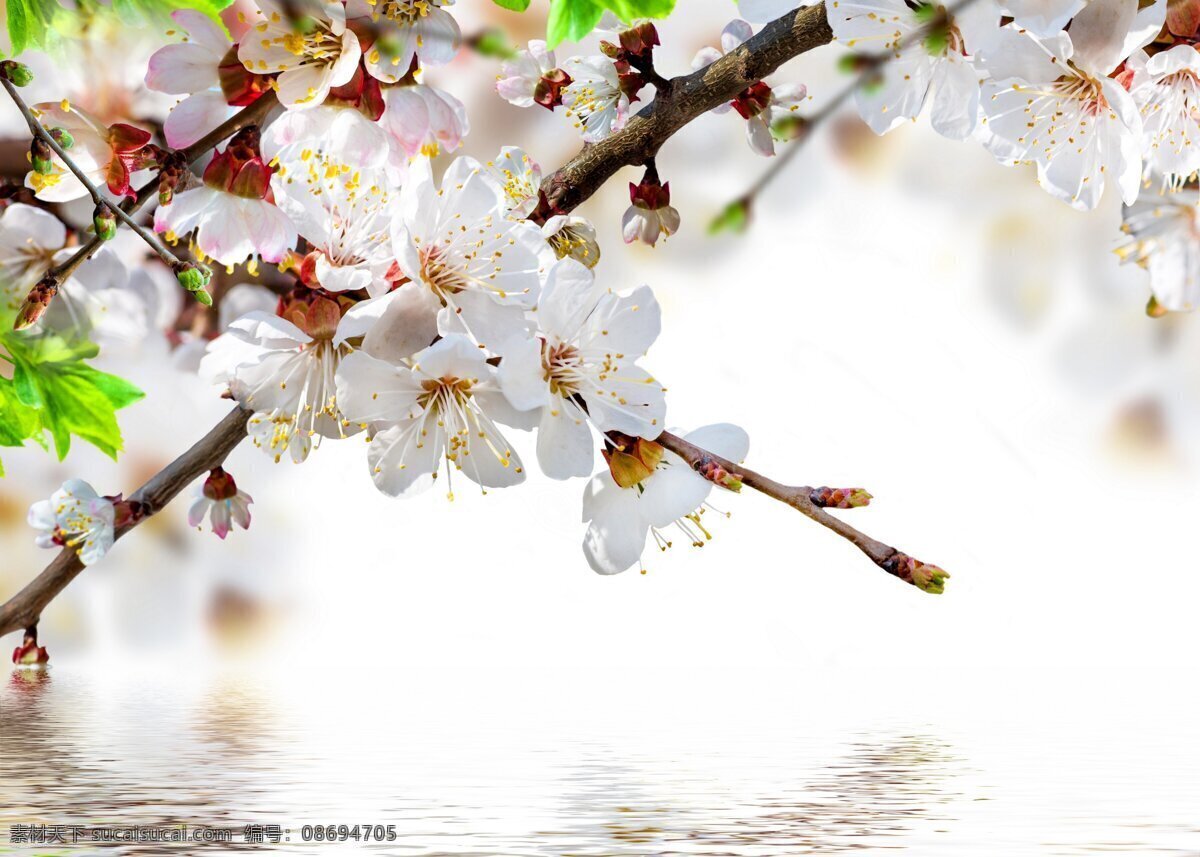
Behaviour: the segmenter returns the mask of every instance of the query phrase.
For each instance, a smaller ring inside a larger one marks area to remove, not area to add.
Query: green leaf
[[[194,9],[207,15],[224,28],[218,13],[230,4],[232,0],[182,0],[178,2],[163,0],[112,0],[108,3],[97,0],[75,0],[70,10],[62,7],[57,0],[7,0],[7,26],[14,56],[25,50],[48,50],[58,47],[65,41],[77,38],[94,23],[107,21],[116,26],[150,27],[168,25],[170,12],[180,8]]]
[[[711,236],[725,232],[742,233],[748,228],[750,217],[750,202],[743,198],[734,201],[727,205],[709,224],[708,231]]]
[[[599,2],[627,23],[640,18],[664,18],[669,16],[675,7],[676,0],[599,0]]]
[[[50,334],[31,336],[12,333],[0,334],[0,342],[8,352],[14,367],[12,380],[0,388],[0,445],[18,445],[31,438],[43,444],[42,431],[49,430],[59,460],[69,453],[72,436],[85,439],[114,459],[124,443],[114,413],[143,397],[141,390],[123,379],[88,366],[83,359],[96,355],[96,347],[88,341],[71,342]]]
[[[530,0],[492,0],[495,4],[505,9],[518,12],[523,12],[527,10],[530,4]]]
[[[29,40],[30,30],[26,0],[9,0],[7,7],[7,27],[13,56],[18,55],[23,52]]]
[[[586,37],[596,26],[603,14],[603,8],[592,0],[552,0],[547,26],[547,45],[552,48],[565,40],[579,41]]]

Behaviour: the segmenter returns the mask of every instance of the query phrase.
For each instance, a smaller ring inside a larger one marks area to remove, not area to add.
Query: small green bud
[[[28,67],[21,63],[11,60],[6,60],[0,63],[0,75],[13,84],[18,87],[23,87],[29,85],[33,79],[33,73]]]
[[[52,173],[53,169],[52,157],[53,153],[48,144],[40,137],[34,137],[31,143],[30,150],[30,159],[33,171],[41,175],[48,175]]]
[[[206,288],[211,279],[211,272],[206,266],[191,262],[183,262],[176,267],[175,272],[180,283],[188,292],[200,292]],[[197,299],[203,302],[201,298]]]
[[[822,508],[850,509],[867,506],[873,497],[863,488],[838,488],[822,487],[814,489],[810,494],[810,500],[816,505]]]
[[[100,203],[95,209],[93,215],[93,228],[97,237],[104,241],[112,240],[116,236],[117,224],[117,218],[111,207],[106,203]]]
[[[930,594],[943,594],[945,582],[951,576],[939,567],[922,562],[902,553],[898,552],[879,564],[882,568],[905,582],[909,583]]]
[[[708,234],[715,235],[723,232],[742,233],[747,229],[750,221],[750,199],[742,198],[729,203],[708,225]]]
[[[204,306],[209,307],[213,306],[213,300],[210,294],[205,289],[200,289],[193,292],[193,296],[197,302]]]
[[[65,128],[59,127],[49,128],[48,134],[66,151],[72,148],[74,144],[74,138]]]

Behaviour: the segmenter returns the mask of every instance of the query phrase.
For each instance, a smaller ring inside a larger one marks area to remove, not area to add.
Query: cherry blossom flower
[[[454,58],[461,44],[460,29],[453,16],[442,7],[453,5],[454,0],[346,0],[346,16],[351,19],[369,19],[380,28],[381,37],[366,49],[366,66],[371,75],[386,83],[395,83],[408,73],[415,60],[422,66],[444,65]]]
[[[429,160],[421,157],[413,163],[409,178],[401,190],[396,218],[393,225],[392,245],[399,273],[411,281],[401,288],[418,290],[428,312],[436,314],[442,333],[466,332],[481,346],[495,346],[526,327],[524,311],[535,306],[541,282],[541,255],[549,250],[536,225],[507,219],[504,193],[475,160],[460,157],[448,168],[439,189],[433,179]]]
[[[625,243],[640,242],[654,247],[660,236],[669,236],[678,230],[680,223],[680,214],[670,203],[669,183],[659,184],[656,177],[644,179],[640,184],[630,183],[631,205],[623,215],[622,230]]]
[[[84,565],[92,565],[105,555],[114,542],[115,505],[112,499],[98,495],[91,485],[82,480],[74,479],[66,481],[49,499],[35,503],[29,509],[28,524],[40,532],[35,541],[41,548],[69,547],[75,550]]]
[[[305,262],[312,265],[312,278],[306,285],[317,285],[331,292],[366,290],[375,298],[391,289],[386,275],[393,261],[390,245],[392,198],[382,170],[360,170],[340,162],[333,155],[305,150],[298,160],[283,164],[272,180],[276,203],[310,245],[310,259]]]
[[[978,123],[980,76],[966,53],[999,24],[999,15],[986,4],[974,5],[949,18],[946,24],[926,33],[932,20],[945,11],[928,4],[913,7],[900,0],[839,0],[830,9],[829,22],[836,39],[851,50],[865,44],[874,55],[885,54],[889,60],[878,69],[881,77],[876,85],[859,87],[854,94],[860,115],[877,134],[884,134],[919,115],[927,102],[931,104],[931,124],[935,131],[951,139],[966,139]]]
[[[581,216],[560,214],[549,217],[542,229],[542,234],[559,259],[572,258],[593,269],[600,261],[600,249],[595,228],[591,222]]]
[[[527,49],[519,50],[513,58],[503,62],[496,86],[497,92],[510,103],[519,107],[530,107],[537,104],[551,110],[563,102],[563,88],[573,81],[565,71],[556,67],[556,56],[543,40],[530,40]]]
[[[218,465],[202,484],[197,497],[189,508],[188,517],[189,526],[199,528],[206,517],[210,518],[212,531],[221,539],[225,539],[231,529],[233,523],[247,530],[251,521],[249,506],[253,501],[250,495],[238,489],[232,476]]]
[[[327,98],[326,104],[311,109],[287,111],[273,121],[263,132],[261,144],[262,157],[265,162],[288,165],[305,159],[305,152],[309,157],[320,154],[335,156],[338,161],[354,169],[379,169],[387,165],[392,145],[391,139],[378,122],[372,120],[355,107],[332,106]]]
[[[36,629],[26,631],[21,645],[15,648],[12,655],[12,662],[20,668],[29,669],[40,669],[48,663],[49,657],[46,647],[41,647],[37,645]]]
[[[55,255],[66,243],[66,229],[57,217],[37,207],[20,203],[11,203],[0,214],[0,285],[3,307],[14,311],[21,306],[28,292],[54,263]]]
[[[442,90],[427,85],[415,84],[387,88],[384,97],[386,108],[380,120],[381,127],[393,139],[392,176],[397,179],[407,173],[407,160],[419,156],[434,157],[443,152],[452,152],[458,149],[469,131],[469,123],[464,105],[457,98]]]
[[[165,46],[150,57],[144,84],[150,89],[170,94],[187,96],[169,112],[163,127],[167,143],[174,148],[183,148],[196,142],[235,113],[237,109],[252,103],[269,88],[269,78],[249,71],[238,58],[237,46],[230,41],[223,30],[206,15],[192,9],[178,9],[170,15],[186,35],[184,41]]]
[[[648,534],[653,534],[657,546],[665,551],[673,542],[665,531],[673,525],[694,546],[702,546],[711,536],[702,519],[713,484],[695,471],[681,458],[653,442],[641,441],[628,451],[609,451],[610,456],[637,457],[630,468],[618,468],[621,473],[636,472],[641,478],[623,487],[616,482],[611,467],[595,475],[584,492],[583,519],[588,526],[583,543],[584,554],[594,571],[603,574],[618,574],[640,561]],[[684,435],[685,439],[717,455],[735,462],[742,460],[748,452],[749,440],[744,430],[731,424],[717,424],[700,428]]]
[[[146,147],[152,136],[148,131],[121,122],[106,128],[99,120],[64,100],[60,103],[39,103],[31,109],[46,128],[61,128],[67,131],[73,140],[68,154],[93,186],[106,186],[114,195],[132,194],[130,186],[132,174],[143,168]],[[51,156],[49,173],[29,172],[24,183],[35,192],[37,198],[47,202],[65,202],[87,196],[89,191],[55,154]]]
[[[1200,208],[1200,192],[1193,188],[1141,199],[1124,209],[1122,231],[1130,236],[1130,240],[1116,251],[1122,263],[1133,262],[1149,272],[1151,290],[1158,307],[1166,311],[1180,312],[1194,310],[1200,303]]]
[[[1146,30],[1144,19],[1137,16],[1137,4],[1116,0],[1094,0],[1072,20],[1070,32],[1038,40],[1009,24],[999,29],[991,43],[980,49],[979,58],[992,77],[982,85],[981,104],[990,138],[985,143],[996,158],[1007,164],[1030,162],[1037,164],[1039,184],[1052,195],[1083,211],[1097,206],[1108,180],[1115,182],[1127,205],[1136,199],[1140,184],[1142,165],[1140,150],[1142,122],[1130,93],[1107,75],[1138,45]]]
[[[528,217],[537,206],[542,176],[541,166],[519,147],[506,146],[501,149],[496,158],[484,164],[485,171],[502,188],[505,198],[508,216],[515,220],[522,220]]]
[[[483,352],[464,335],[450,334],[413,356],[411,365],[384,362],[360,350],[347,356],[337,374],[338,399],[348,420],[376,428],[367,455],[373,480],[380,491],[391,496],[408,496],[430,487],[446,460],[448,496],[453,497],[453,473],[459,471],[482,488],[505,487],[523,482],[526,474],[520,459],[496,425],[497,421],[521,427],[528,423],[509,405]]]
[[[303,462],[320,438],[343,438],[359,431],[340,414],[334,378],[341,362],[352,350],[351,340],[360,340],[387,308],[390,296],[349,305],[328,293],[305,290],[305,294],[286,301],[281,316],[253,311],[232,323],[228,332],[212,342],[200,368],[202,375],[226,383],[233,398],[253,412],[247,427],[252,441],[278,462],[286,452],[294,463]]]
[[[346,24],[346,10],[342,3],[328,0],[315,5],[307,17],[308,27],[299,29],[289,18],[285,9],[277,0],[256,0],[259,10],[250,30],[238,45],[238,57],[247,69],[258,74],[280,73],[275,84],[281,105],[291,109],[317,106],[323,102],[331,89],[349,82],[357,69],[362,53],[357,35]]]
[[[645,285],[624,297],[598,287],[591,270],[570,258],[554,264],[535,312],[538,337],[515,339],[502,347],[498,379],[507,399],[520,411],[534,411],[538,416],[537,456],[544,473],[561,480],[591,473],[594,457],[589,421],[602,432],[612,430],[653,439],[661,433],[666,408],[663,387],[635,363],[656,339],[661,327],[661,313],[652,292]]]
[[[623,128],[628,118],[631,98],[625,93],[616,65],[604,56],[572,57],[565,61],[563,68],[572,81],[562,89],[562,99],[567,115],[572,117],[585,142],[598,142]]]
[[[172,240],[196,230],[195,242],[199,252],[230,268],[256,255],[272,264],[280,262],[296,241],[296,229],[286,214],[275,205],[271,185],[272,168],[264,162],[259,152],[256,128],[248,128],[238,133],[224,151],[215,155],[204,172],[203,185],[175,195],[170,204],[159,207],[155,213],[154,228]]]
[[[795,113],[808,94],[804,85],[784,85],[773,88],[764,82],[760,81],[745,89],[734,101],[719,105],[710,112],[723,114],[734,108],[747,122],[747,140],[752,150],[764,156],[774,155],[774,126],[782,119]],[[736,18],[724,28],[721,37],[721,48],[707,47],[697,52],[692,62],[692,69],[698,70],[707,66],[738,46],[753,34],[750,23]]]
[[[1148,170],[1161,175],[1171,187],[1180,187],[1200,168],[1200,52],[1193,44],[1178,44],[1151,57],[1141,50],[1127,61],[1126,68],[1133,73],[1129,89],[1142,117],[1144,134],[1142,148]]]

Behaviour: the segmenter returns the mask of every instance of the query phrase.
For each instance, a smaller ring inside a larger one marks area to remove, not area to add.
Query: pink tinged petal
[[[189,508],[187,518],[189,526],[196,527],[200,525],[206,516],[213,501],[206,497],[200,496],[195,499]]]
[[[170,94],[190,94],[204,91],[220,85],[218,70],[219,57],[215,58],[206,48],[190,43],[170,44],[160,49],[150,57],[145,81],[148,88]]]
[[[654,243],[645,239],[648,231],[648,211],[632,204],[626,211],[622,219],[622,233],[624,242],[630,244],[640,240],[646,243]]]
[[[242,199],[231,195],[217,192],[211,206],[204,213],[196,230],[196,243],[200,250],[220,264],[227,266],[235,265],[246,261],[255,251],[251,237],[247,232],[247,225],[242,214]]]
[[[459,27],[453,16],[442,8],[430,7],[428,15],[418,20],[415,28],[417,39],[416,52],[423,65],[443,65],[453,60],[461,44],[461,35]]]
[[[756,153],[763,156],[771,156],[775,155],[774,141],[763,113],[746,120],[746,128],[747,140],[752,150]]]
[[[211,514],[212,530],[221,540],[225,539],[230,530],[231,515],[229,507],[228,501],[218,501],[212,503]]]
[[[223,95],[218,92],[198,92],[184,99],[169,112],[164,124],[164,131],[168,144],[173,148],[184,148],[193,144],[235,114],[238,109],[227,104]]]
[[[272,264],[278,264],[296,243],[297,235],[295,228],[286,214],[273,204],[264,200],[242,200],[241,215],[248,237],[263,260]]]
[[[249,506],[253,501],[249,495],[239,490],[235,497],[229,500],[229,507],[233,521],[244,529],[248,529],[251,522],[251,514]]]

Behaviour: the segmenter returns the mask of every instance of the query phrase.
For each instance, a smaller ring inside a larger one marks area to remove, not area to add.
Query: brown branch
[[[736,477],[737,481],[796,509],[806,516],[854,544],[880,568],[925,591],[937,594],[943,592],[944,580],[950,576],[938,567],[922,563],[890,546],[867,535],[832,515],[814,501],[814,488],[807,486],[788,486],[707,451],[674,434],[665,431],[657,439],[657,443],[684,459],[692,467],[703,475],[710,474],[715,466]]]
[[[260,123],[273,107],[279,105],[274,90],[264,93],[251,104],[245,107],[198,141],[182,150],[183,157],[190,164],[198,159],[221,142],[243,128]],[[105,242],[96,236],[84,244],[71,256],[48,272],[48,276],[53,276],[61,282],[100,248]],[[119,208],[124,215],[130,217],[158,193],[158,184],[156,180],[152,180],[138,190],[136,197],[125,201]]]
[[[246,424],[251,414],[238,406],[190,449],[152,477],[128,498],[130,502],[139,502],[144,513],[143,520],[161,510],[198,476],[218,466],[246,435]],[[65,546],[50,564],[30,583],[0,608],[0,635],[37,625],[42,610],[85,568],[74,549]],[[119,539],[137,525],[131,522],[115,531],[115,538]]]
[[[822,4],[781,17],[732,53],[692,75],[673,79],[652,105],[631,120],[625,130],[585,150],[545,180],[542,187],[561,210],[570,210],[587,199],[622,166],[640,164],[656,154],[664,141],[688,122],[740,93],[746,86],[770,74],[788,59],[832,40]],[[742,483],[789,505],[856,545],[882,569],[929,592],[940,592],[946,575],[940,568],[926,565],[866,535],[824,511],[813,499],[811,487],[788,487],[713,454],[669,433],[663,433],[657,440],[700,472],[715,464],[740,477]],[[193,447],[153,477],[129,499],[147,504],[147,516],[160,510],[188,484],[217,465],[245,438],[249,413],[238,407]],[[43,608],[84,569],[73,550],[64,548],[43,573],[0,608],[0,635],[36,625]],[[245,126],[258,123],[276,103],[274,92],[269,92],[184,152],[189,161]],[[136,211],[157,190],[152,184],[142,188],[128,213]],[[90,256],[100,244],[93,240],[75,255]],[[118,538],[137,525],[135,521],[115,533]]]
[[[562,212],[569,212],[591,196],[622,167],[641,165],[656,155],[666,140],[691,121],[720,105],[732,101],[749,86],[768,76],[788,60],[833,41],[833,34],[827,22],[823,2],[814,6],[796,10],[766,25],[760,32],[732,51],[703,69],[673,79],[656,94],[654,101],[629,120],[622,130],[594,145],[587,146],[573,159],[543,181],[542,188],[548,202]]]

